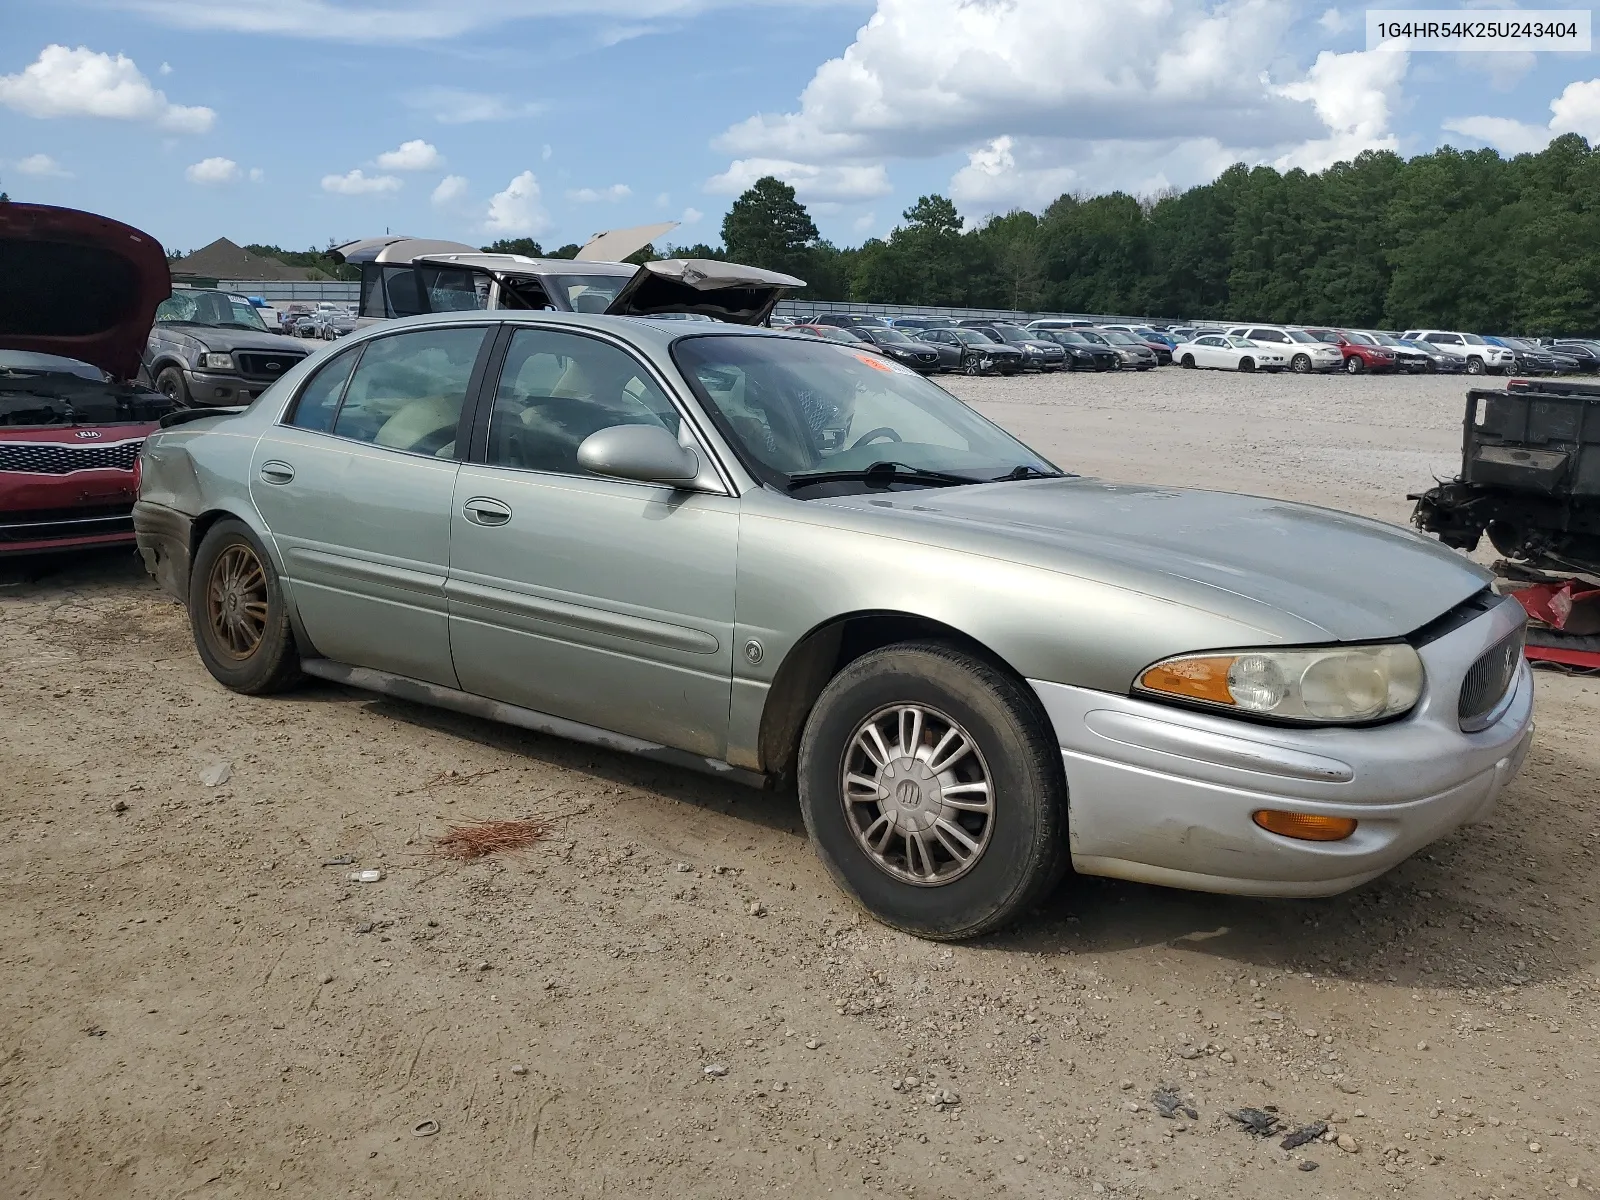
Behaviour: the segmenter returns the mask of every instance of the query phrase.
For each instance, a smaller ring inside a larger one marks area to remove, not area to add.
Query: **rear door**
[[[687,445],[694,442],[661,379],[623,344],[589,331],[521,325],[507,328],[503,365],[484,393],[471,456],[456,480],[447,591],[453,664],[463,690],[716,759],[725,756],[731,685],[738,498],[592,475],[577,465],[577,448],[588,435],[619,424],[662,425]]]
[[[338,352],[310,377],[283,418],[258,441],[252,466],[251,495],[275,542],[293,600],[316,652],[337,661],[454,687],[444,588],[449,562],[451,525],[464,401],[480,378],[487,345],[488,325],[453,325],[405,331],[364,341]]]

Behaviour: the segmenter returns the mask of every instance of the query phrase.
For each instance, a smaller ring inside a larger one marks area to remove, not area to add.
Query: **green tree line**
[[[1147,199],[1123,193],[1061,196],[1039,214],[1018,210],[968,227],[949,198],[921,196],[889,235],[849,249],[824,241],[792,187],[768,176],[735,200],[722,225],[723,246],[668,247],[666,252],[728,259],[788,272],[808,281],[802,298],[1199,318],[1233,318],[1380,328],[1437,327],[1536,335],[1600,332],[1600,154],[1577,135],[1564,135],[1541,152],[1505,159],[1492,150],[1463,151],[1448,147],[1409,160],[1376,150],[1316,173],[1234,165],[1212,183]]]

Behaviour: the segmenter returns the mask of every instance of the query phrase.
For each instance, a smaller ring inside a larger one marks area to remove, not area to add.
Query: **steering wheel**
[[[848,449],[853,450],[868,444],[880,438],[885,438],[894,442],[899,442],[903,440],[895,430],[889,427],[879,427],[869,431],[856,440]]]

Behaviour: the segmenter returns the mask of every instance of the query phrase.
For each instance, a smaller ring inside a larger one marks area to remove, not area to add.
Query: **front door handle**
[[[510,507],[497,500],[484,497],[474,497],[466,501],[463,507],[463,513],[467,520],[483,526],[499,526],[508,523],[513,515]]]
[[[262,463],[259,469],[260,478],[266,483],[275,484],[286,484],[292,481],[295,476],[295,471],[291,465],[280,460],[269,460]]]

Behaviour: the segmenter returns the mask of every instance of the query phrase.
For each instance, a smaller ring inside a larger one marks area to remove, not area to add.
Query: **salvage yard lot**
[[[1586,1193],[1600,1180],[1596,849],[1600,849],[1600,688],[1586,680],[1541,674],[1535,749],[1497,812],[1349,896],[1310,902],[1245,900],[1078,879],[1010,934],[956,947],[920,942],[856,917],[809,851],[794,802],[622,756],[319,684],[278,700],[237,697],[213,682],[194,655],[185,617],[120,553],[66,563],[0,566],[0,855],[0,1196],[34,1197],[895,1195],[916,1196],[1533,1196]],[[1236,376],[1165,369],[1151,373],[950,380],[948,386],[1068,469],[1126,480],[1243,489],[1403,521],[1406,495],[1456,467],[1465,379]],[[554,835],[522,854],[458,865],[430,856],[431,838],[463,819],[553,817]],[[1327,1120],[1352,1148],[1316,1143],[1288,1153],[1239,1129],[1225,1112],[1270,1104],[1290,1126]],[[1191,1097],[1199,1120],[1154,1115],[1149,1097],[1166,1082]],[[382,882],[349,883],[355,867],[383,867]],[[232,777],[207,787],[201,774],[226,761]]]

